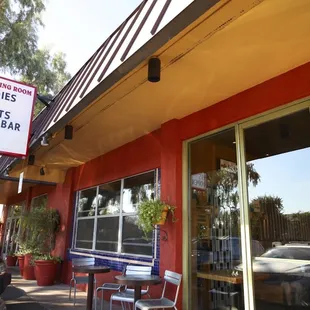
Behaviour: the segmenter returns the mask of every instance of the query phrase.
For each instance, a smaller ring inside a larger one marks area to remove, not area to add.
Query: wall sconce
[[[42,146],[47,146],[49,145],[49,141],[50,135],[47,133],[46,133],[42,136],[41,145]]]
[[[43,176],[45,175],[45,172],[43,167],[41,167],[40,170],[40,175]]]
[[[64,139],[68,140],[72,140],[73,138],[73,126],[69,125],[66,125],[65,128]]]
[[[29,155],[28,160],[28,165],[34,165],[35,161],[35,155]]]
[[[7,177],[9,176],[9,173],[11,170],[12,169],[11,166],[7,166],[4,172],[4,176]]]
[[[160,80],[160,76],[161,62],[159,58],[150,58],[148,64],[148,81],[153,83],[161,81]]]

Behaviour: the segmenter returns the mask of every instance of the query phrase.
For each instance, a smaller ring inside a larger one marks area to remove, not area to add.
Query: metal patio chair
[[[69,300],[71,300],[71,294],[72,286],[74,289],[74,296],[73,301],[75,307],[76,297],[76,285],[79,284],[87,284],[88,282],[88,276],[76,276],[75,272],[72,272],[72,278],[70,281],[69,296]],[[75,266],[91,266],[95,265],[95,258],[75,258],[73,259],[72,260],[72,267]],[[94,278],[94,283],[96,288],[96,278]],[[73,287],[72,285],[73,282]]]
[[[113,301],[120,301],[123,309],[125,309],[128,303],[134,303],[134,289],[129,288],[125,286],[123,291],[120,291],[115,293],[111,295],[110,302],[110,310],[112,310],[112,307]],[[127,265],[125,274],[128,275],[151,275],[151,273],[152,267],[147,266],[143,266]],[[146,289],[142,289],[141,291],[141,295],[148,295],[149,297],[149,286],[147,286]],[[125,308],[124,307],[125,304]]]
[[[97,287],[97,288],[95,291],[95,310],[97,310],[97,297],[99,292],[102,291],[100,307],[101,310],[103,309],[103,300],[104,294],[103,296],[104,291],[119,291],[123,288],[125,288],[125,286],[120,284],[114,283],[105,283],[101,286]],[[124,268],[122,273],[124,276],[126,272],[126,268]],[[122,309],[124,309],[124,306],[122,302]]]
[[[158,309],[173,308],[177,310],[176,305],[177,300],[182,277],[182,275],[171,271],[166,270],[165,272],[164,279],[165,280],[161,298],[159,299],[150,299],[138,300],[135,304],[135,310],[139,309],[141,310]],[[163,296],[165,296],[166,287],[167,283],[170,283],[176,286],[177,286],[174,301],[171,300]]]

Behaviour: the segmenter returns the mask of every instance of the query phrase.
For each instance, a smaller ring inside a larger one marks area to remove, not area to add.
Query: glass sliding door
[[[250,215],[250,230],[252,241],[252,264],[254,288],[254,301],[256,309],[310,309],[310,167],[309,163],[310,155],[310,114],[309,107],[264,122],[264,118],[244,124],[244,142],[246,162],[248,168],[256,171],[255,182],[248,182],[248,200],[247,205]]]
[[[235,269],[242,262],[240,235],[240,214],[238,188],[238,173],[236,155],[235,130],[232,128],[196,141],[189,144],[189,187],[190,193],[189,202],[189,222],[190,274],[191,281],[190,288],[191,309],[206,310],[234,307],[238,309],[243,309],[243,289],[242,272]],[[256,175],[253,170],[251,182],[256,183]]]

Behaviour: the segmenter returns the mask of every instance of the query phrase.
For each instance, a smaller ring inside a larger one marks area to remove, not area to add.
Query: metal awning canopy
[[[15,177],[8,177],[0,176],[0,204],[6,204],[9,197],[15,196],[18,194],[18,190],[19,178]],[[56,183],[41,181],[25,179],[23,181],[23,191],[24,191],[36,185],[55,186],[56,186]]]
[[[36,167],[26,166],[25,178],[52,182],[63,182],[67,168],[78,166],[159,128],[164,123],[174,118],[178,119],[207,107],[310,61],[310,0],[261,0],[242,0],[238,1],[222,0],[197,17],[188,26],[184,25],[184,16],[189,16],[192,6],[203,1],[196,0],[162,29],[140,49],[133,54],[73,107],[60,113],[58,121],[48,126],[53,135],[49,147],[40,147],[38,142],[32,149],[36,155]],[[162,74],[160,83],[155,84],[147,82],[147,60],[152,55],[160,58],[162,63]],[[63,128],[67,123],[74,127],[73,140],[64,140]],[[9,174],[17,178],[26,165],[24,161],[20,161]],[[168,33],[183,23],[184,29],[168,41]],[[46,167],[47,173],[42,179],[38,171],[41,165]],[[163,45],[155,50],[156,44],[157,40],[162,40]]]

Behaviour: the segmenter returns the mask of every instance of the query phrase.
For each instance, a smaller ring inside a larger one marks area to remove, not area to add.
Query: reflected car
[[[277,246],[272,248],[265,253],[253,260],[253,270],[254,274],[262,274],[267,277],[263,280],[259,280],[255,281],[255,297],[258,299],[271,302],[295,306],[310,307],[310,246],[304,245],[297,245],[290,244],[282,246]],[[234,269],[242,271],[242,266],[241,264]]]
[[[211,239],[192,239],[192,247],[197,248],[194,250],[192,250],[192,257],[197,259],[197,270],[200,270],[203,264],[210,264],[218,261],[221,259],[217,256],[219,251],[213,251],[210,245]],[[241,242],[239,237],[230,237],[216,237],[211,241],[217,241],[226,242],[226,252],[228,252],[233,265],[232,267],[237,266],[241,261]],[[252,244],[252,250],[253,256],[259,256],[264,253],[265,249],[264,248],[259,241],[253,239]]]

